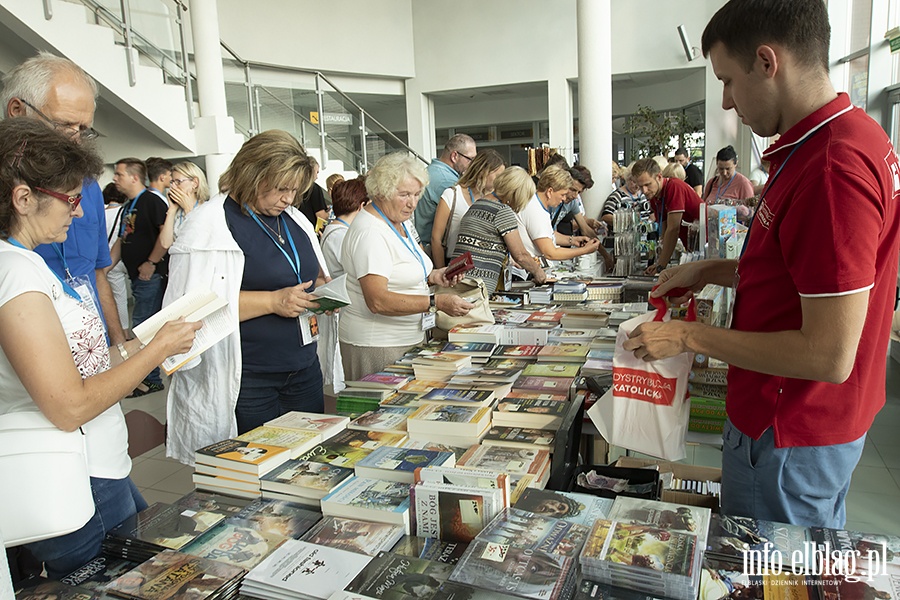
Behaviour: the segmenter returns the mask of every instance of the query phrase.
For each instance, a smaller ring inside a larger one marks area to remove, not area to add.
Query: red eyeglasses
[[[75,196],[71,196],[57,192],[42,188],[37,186],[33,186],[33,189],[57,199],[68,203],[73,211],[78,207],[82,199],[82,194],[78,192]]]

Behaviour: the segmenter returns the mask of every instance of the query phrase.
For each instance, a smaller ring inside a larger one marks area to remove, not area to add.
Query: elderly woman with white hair
[[[428,179],[425,167],[406,153],[394,153],[382,157],[366,176],[366,189],[371,202],[361,210],[350,226],[342,246],[343,263],[348,276],[347,287],[352,304],[342,310],[339,329],[340,349],[346,380],[351,381],[373,372],[377,372],[401,357],[408,348],[422,342],[426,331],[434,325],[434,313],[440,310],[452,316],[464,316],[475,306],[454,294],[435,295],[430,289],[431,285],[449,286],[453,283],[444,276],[444,269],[433,269],[433,263],[421,246],[415,228],[409,222]]]

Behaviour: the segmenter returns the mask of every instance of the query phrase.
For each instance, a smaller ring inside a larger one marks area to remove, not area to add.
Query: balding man
[[[471,136],[464,134],[456,134],[450,138],[446,144],[440,157],[433,160],[427,169],[429,182],[422,194],[415,210],[415,225],[420,239],[427,243],[431,238],[433,223],[437,205],[443,192],[448,188],[453,187],[474,159],[476,155],[476,144]]]
[[[2,101],[5,108],[4,118],[31,117],[42,121],[79,142],[94,139],[99,135],[92,127],[98,90],[92,78],[70,60],[42,52],[14,68],[3,78]],[[35,250],[60,278],[84,278],[90,282],[101,317],[110,316],[105,320],[111,345],[125,342],[125,334],[118,320],[115,301],[105,271],[111,264],[107,236],[102,192],[97,182],[91,179],[83,182],[81,205],[85,216],[73,221],[65,242],[38,246]]]

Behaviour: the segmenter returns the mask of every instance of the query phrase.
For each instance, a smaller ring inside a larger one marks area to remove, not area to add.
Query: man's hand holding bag
[[[619,326],[613,363],[613,385],[609,392],[592,407],[589,414],[603,436],[612,444],[668,460],[679,460],[685,457],[684,437],[689,420],[688,381],[693,355],[685,352],[661,360],[649,361],[635,357],[635,351],[625,349],[625,344],[634,330],[644,323],[655,321],[667,321],[671,319],[671,311],[663,298],[651,298],[650,302],[657,310],[626,321]],[[696,320],[693,297],[691,298],[686,320]],[[683,290],[674,290],[669,294],[673,297],[685,294]]]

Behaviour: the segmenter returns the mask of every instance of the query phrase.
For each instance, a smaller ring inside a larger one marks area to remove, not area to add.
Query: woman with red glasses
[[[106,531],[147,505],[129,477],[131,462],[127,453],[127,431],[119,401],[168,356],[189,350],[198,324],[175,322],[166,324],[149,344],[142,348],[137,341],[123,343],[109,352],[102,322],[88,289],[76,279],[58,277],[32,249],[41,244],[65,241],[71,222],[83,214],[80,204],[82,179],[98,175],[102,166],[99,157],[38,121],[23,118],[0,121],[0,356],[0,424],[13,413],[38,413],[37,421],[70,433],[80,428],[84,434],[87,467],[95,512],[80,529],[62,536],[31,543],[27,547],[44,563],[51,578],[59,578],[98,555]],[[48,494],[60,493],[48,480]],[[5,494],[16,481],[4,481]],[[17,519],[16,515],[3,515],[4,519]]]

